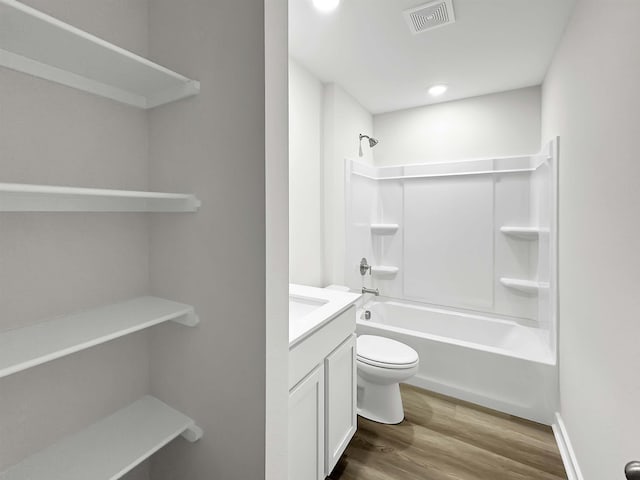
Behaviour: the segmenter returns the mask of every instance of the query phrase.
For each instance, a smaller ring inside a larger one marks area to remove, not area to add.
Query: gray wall
[[[375,136],[381,141],[374,149],[374,161],[376,165],[383,166],[418,163],[425,163],[507,156],[536,153],[540,150],[541,94],[540,86],[520,89],[376,115],[373,120]]]
[[[149,288],[148,249],[148,218],[138,214],[54,214],[0,214],[0,330],[21,327],[53,316],[117,301],[147,293]],[[146,189],[148,185],[148,158],[147,121],[145,112],[62,86],[0,68],[0,181],[119,188]],[[148,351],[146,333],[139,333],[0,380],[0,471],[67,434],[74,432],[144,395],[148,389]],[[27,0],[26,3],[141,54],[147,53],[147,0]],[[147,478],[144,466],[131,478]]]
[[[640,65],[637,47],[640,43],[640,3],[635,0],[579,0],[545,81],[543,89],[543,140],[560,134],[560,237],[559,250],[560,326],[559,351],[561,413],[585,480],[622,479],[625,461],[640,458],[637,430],[640,423],[639,339],[640,335],[640,255],[638,251],[640,191],[640,164],[637,159],[640,148]]]
[[[324,90],[322,82],[291,58],[289,64],[289,179],[289,241],[290,245],[289,266],[289,276],[291,283],[320,287],[324,287],[323,266],[323,235],[324,231],[323,208],[324,193],[323,188],[323,98]]]
[[[201,81],[201,93],[196,97],[160,108],[150,113],[150,137],[151,186],[155,189],[195,192],[204,204],[195,215],[154,215],[151,224],[151,281],[154,294],[193,304],[202,321],[195,334],[168,324],[151,331],[151,390],[155,395],[192,416],[204,429],[204,438],[194,446],[178,441],[154,457],[152,464],[153,479],[226,480],[251,480],[265,477],[265,115],[264,28],[263,3],[249,0],[194,1],[153,0],[150,11],[150,54],[169,67]]]

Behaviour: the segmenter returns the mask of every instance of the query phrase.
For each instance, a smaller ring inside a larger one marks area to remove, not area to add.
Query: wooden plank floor
[[[358,431],[329,479],[334,480],[556,480],[567,479],[551,428],[406,385],[401,386],[406,418],[400,425],[382,425],[359,417]]]

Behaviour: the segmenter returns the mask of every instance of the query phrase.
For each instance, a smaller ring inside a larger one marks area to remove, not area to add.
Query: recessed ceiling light
[[[341,0],[313,0],[313,3],[316,9],[320,11],[325,13],[330,12],[337,8]]]
[[[437,84],[439,85],[435,85],[431,86],[428,90],[428,93],[433,96],[439,96],[445,93],[448,89],[447,85],[441,84]]]

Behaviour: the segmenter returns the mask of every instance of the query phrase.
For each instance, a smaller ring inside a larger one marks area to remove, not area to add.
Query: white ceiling
[[[290,55],[323,81],[338,83],[373,114],[541,84],[575,0],[453,0],[456,23],[415,35],[410,32],[402,14],[405,9],[427,3],[419,0],[342,0],[337,10],[327,15],[316,11],[311,0],[289,0]],[[427,87],[437,83],[449,84],[449,91],[436,99],[427,95]]]

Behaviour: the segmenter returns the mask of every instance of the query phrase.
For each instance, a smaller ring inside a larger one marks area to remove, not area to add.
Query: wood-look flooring
[[[401,388],[405,410],[405,421],[398,425],[382,425],[359,417],[358,431],[329,479],[334,480],[558,480],[567,478],[553,434],[548,427],[402,384]]]

